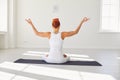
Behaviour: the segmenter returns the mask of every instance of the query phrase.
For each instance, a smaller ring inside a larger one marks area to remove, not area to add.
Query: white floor
[[[80,66],[62,65],[54,65],[36,64],[22,64],[14,63],[12,62],[20,58],[35,59],[40,59],[41,55],[43,55],[43,54],[39,52],[48,52],[48,49],[9,49],[5,50],[0,50],[0,80],[120,80],[120,50],[104,50],[86,49],[65,49],[64,51],[68,53],[69,55],[74,56],[75,56],[81,60],[93,60],[97,61],[103,65],[104,66]]]

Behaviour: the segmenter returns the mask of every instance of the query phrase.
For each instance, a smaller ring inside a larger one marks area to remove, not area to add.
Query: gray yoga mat
[[[59,65],[73,65],[86,66],[103,66],[101,64],[96,61],[69,61],[65,63],[47,63],[43,60],[39,60],[31,59],[19,59],[13,62],[16,63],[20,63],[33,64],[46,64]]]

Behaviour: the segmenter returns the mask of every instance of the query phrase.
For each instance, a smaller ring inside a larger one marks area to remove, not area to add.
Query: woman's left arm
[[[26,19],[27,22],[31,25],[34,32],[37,36],[50,38],[50,32],[38,32],[38,31],[33,24],[31,19]]]
[[[62,39],[64,39],[64,38],[72,36],[78,33],[83,23],[88,21],[90,19],[86,17],[85,16],[78,26],[74,31],[64,32],[62,32]]]

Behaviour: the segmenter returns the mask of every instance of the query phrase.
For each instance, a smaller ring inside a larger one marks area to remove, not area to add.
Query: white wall
[[[0,49],[5,47],[4,40],[5,42],[4,34],[0,34]]]
[[[101,33],[99,32],[100,18],[100,0],[17,0],[17,7],[16,5],[17,11],[17,19],[15,23],[17,24],[17,34],[16,32],[17,38],[17,47],[34,48],[48,48],[49,46],[48,39],[37,37],[33,32],[31,27],[25,22],[25,18],[31,18],[36,27],[39,31],[52,31],[51,26],[51,22],[52,18],[57,17],[59,17],[61,22],[61,31],[67,31],[75,29],[80,22],[83,17],[86,16],[90,18],[91,20],[86,23],[82,26],[81,31],[76,35],[70,38],[64,40],[64,48],[120,48],[120,34],[118,33],[113,33],[115,34],[109,33]]]

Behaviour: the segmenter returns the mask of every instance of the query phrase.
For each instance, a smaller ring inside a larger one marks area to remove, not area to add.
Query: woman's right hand
[[[32,25],[32,21],[29,17],[29,19],[24,19],[31,25]]]

